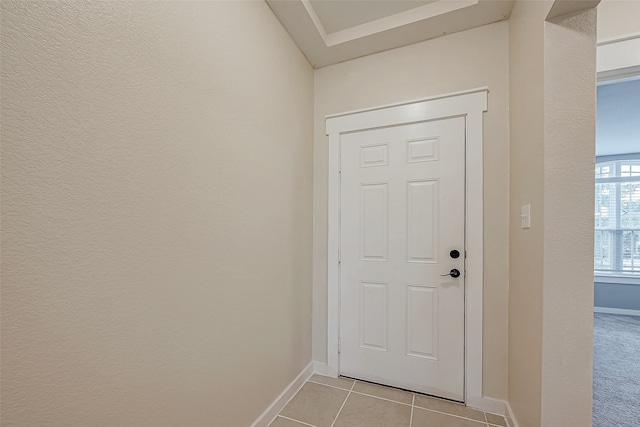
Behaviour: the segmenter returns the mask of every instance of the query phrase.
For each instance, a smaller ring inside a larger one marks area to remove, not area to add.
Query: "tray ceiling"
[[[352,0],[348,1],[340,0],[310,0],[310,3],[327,32],[331,33],[383,18],[423,6],[437,0],[425,1],[402,0],[396,1],[364,0]]]
[[[317,68],[355,58],[487,24],[508,18],[513,4],[512,0],[266,0],[275,14],[313,66]]]

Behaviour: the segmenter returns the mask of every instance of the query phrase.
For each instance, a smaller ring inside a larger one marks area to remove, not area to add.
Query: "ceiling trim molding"
[[[480,87],[454,92],[446,93],[428,97],[423,97],[394,103],[386,104],[374,107],[352,110],[340,113],[332,114],[326,116],[326,119],[339,117],[373,111],[412,104],[416,104],[422,102],[432,101],[447,98],[455,97],[463,95],[467,95],[479,92],[485,92],[489,93],[489,86],[482,86]]]
[[[321,21],[312,5],[311,6],[310,0],[301,0],[302,3],[305,9],[316,28],[316,29],[323,40],[326,46],[329,46],[327,41],[328,37],[328,34],[325,29]]]
[[[597,71],[599,75],[605,72],[628,68],[635,68],[640,67],[640,34],[622,38],[617,41],[611,40],[597,46]]]
[[[413,23],[431,18],[468,7],[477,5],[480,0],[440,0],[412,9],[378,19],[355,26],[331,33],[327,33],[325,28],[309,0],[300,0],[319,34],[327,47],[331,47],[344,43],[369,36]]]
[[[550,21],[554,19],[559,17],[584,11],[589,9],[594,8],[600,3],[600,0],[555,0],[546,18],[546,21]]]
[[[369,9],[368,1],[337,0],[333,6],[314,2],[318,0],[265,0],[283,26],[315,69],[458,32],[507,19],[512,9],[514,0],[437,0],[421,1],[412,9],[404,9],[415,5],[409,3],[402,5],[373,5],[378,8]],[[396,0],[377,0],[383,2],[392,3]],[[340,5],[341,1],[350,4]]]

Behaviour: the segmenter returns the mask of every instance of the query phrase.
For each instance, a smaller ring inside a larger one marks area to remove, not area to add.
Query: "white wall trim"
[[[519,427],[519,425],[512,409],[509,402],[505,400],[506,410],[506,414],[508,418],[508,423],[511,422],[511,427]]]
[[[477,399],[469,399],[466,406],[486,412],[506,416],[507,413],[506,402],[502,400],[484,397]]]
[[[313,364],[313,372],[320,375],[334,377],[338,377],[337,372],[334,373],[329,371],[329,367],[328,367],[327,363],[314,361]]]
[[[327,115],[325,119],[329,119],[360,113],[385,109],[392,107],[405,106],[411,104],[419,103],[427,101],[432,101],[445,98],[458,97],[456,96],[471,94],[479,92],[488,92],[488,86],[484,86],[471,89],[443,94],[427,97],[423,97],[394,103],[386,104],[374,107],[355,110],[339,113]]]
[[[483,398],[482,360],[483,312],[483,112],[487,111],[488,91],[485,87],[460,93],[449,94],[395,105],[330,116],[326,121],[326,133],[329,138],[328,193],[328,311],[327,334],[327,372],[334,377],[340,373],[338,348],[339,328],[340,274],[338,260],[340,229],[340,187],[339,176],[340,154],[340,134],[349,132],[377,127],[398,125],[459,116],[466,116],[466,248],[467,252],[466,269],[465,306],[465,402],[474,402]]]
[[[640,310],[624,309],[615,308],[599,307],[594,307],[594,312],[597,313],[615,314],[622,315],[636,316],[640,316]]]
[[[267,427],[276,417],[279,413],[314,373],[313,363],[309,363],[273,402],[258,418],[250,427]]]
[[[634,277],[612,276],[594,275],[594,283],[620,284],[627,285],[640,285],[640,277]]]
[[[314,24],[318,33],[322,39],[326,46],[327,44],[327,40],[328,34],[316,12],[309,0],[301,0],[305,10]]]
[[[634,69],[640,66],[640,33],[632,36],[599,43],[597,47],[597,69],[599,80],[617,77],[624,77],[625,70],[632,74]],[[607,75],[613,72],[612,76]]]
[[[483,398],[467,402],[467,406],[469,406],[476,409],[495,414],[505,416],[510,427],[520,427],[515,417],[512,409],[508,401],[483,397]]]
[[[598,47],[610,44],[622,42],[629,40],[640,38],[640,32],[636,32],[620,37],[614,37],[600,40],[597,44]]]

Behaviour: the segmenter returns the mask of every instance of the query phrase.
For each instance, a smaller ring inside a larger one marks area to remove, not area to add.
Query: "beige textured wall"
[[[503,399],[507,397],[508,235],[508,22],[499,22],[494,24],[315,70],[315,137],[314,160],[314,291],[313,352],[314,360],[326,362],[327,280],[327,165],[328,149],[324,121],[326,115],[484,86],[489,86],[489,110],[484,117],[484,198],[485,210],[484,311],[484,392],[486,396]]]
[[[510,219],[509,266],[509,402],[521,427],[540,427],[541,382],[542,378],[542,316],[543,254],[544,136],[544,21],[554,1],[516,1],[509,20],[510,86]],[[527,204],[531,204],[531,229],[520,229],[520,207]]]
[[[2,426],[217,426],[244,427],[249,426],[311,360],[311,288],[313,71],[264,2],[2,2]]]
[[[510,20],[510,113],[511,161],[510,194],[511,200],[509,326],[509,402],[521,427],[578,427],[591,425],[593,280],[593,169],[595,155],[595,9],[544,22],[553,1],[523,1],[516,1]],[[531,203],[532,221],[531,229],[520,229],[520,206]]]
[[[593,296],[593,234],[596,91],[596,9],[591,9],[575,15],[559,18],[545,24],[544,124],[544,262],[542,376],[542,426],[586,427],[591,425],[592,414]]]
[[[640,34],[640,0],[604,0],[597,6],[597,37],[599,41]]]

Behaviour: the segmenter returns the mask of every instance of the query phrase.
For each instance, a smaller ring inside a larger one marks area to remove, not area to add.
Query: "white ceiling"
[[[456,32],[507,19],[513,5],[513,0],[266,0],[275,14],[313,66],[317,68]]]

